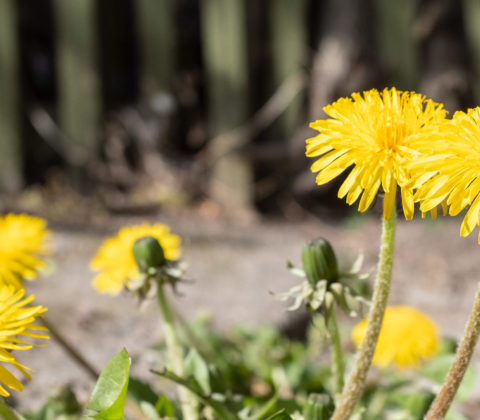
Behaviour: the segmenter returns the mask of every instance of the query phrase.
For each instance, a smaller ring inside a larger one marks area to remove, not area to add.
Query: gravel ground
[[[296,281],[285,268],[286,259],[299,264],[301,247],[308,240],[321,236],[329,239],[338,253],[354,258],[360,249],[364,254],[366,271],[374,267],[379,244],[380,224],[376,218],[365,216],[356,217],[353,223],[341,224],[310,220],[293,224],[269,222],[236,223],[201,219],[197,216],[160,218],[184,238],[184,256],[189,265],[188,275],[195,283],[180,286],[181,296],[173,296],[172,302],[185,318],[190,319],[200,311],[209,311],[218,329],[227,330],[239,322],[254,325],[286,322],[288,315],[284,310],[285,305],[270,294],[288,290]],[[153,362],[147,349],[160,339],[162,334],[154,302],[141,308],[132,297],[125,295],[114,297],[97,295],[89,284],[93,274],[88,270],[88,262],[105,236],[113,234],[120,225],[137,223],[145,219],[112,218],[102,227],[67,228],[54,226],[54,257],[57,267],[52,274],[28,284],[28,290],[36,295],[36,302],[48,307],[48,318],[98,370],[122,347],[126,347],[134,359],[134,371],[141,376],[146,376]],[[445,218],[434,221],[398,222],[393,284],[390,303],[410,304],[423,310],[439,324],[442,334],[457,337],[462,333],[480,274],[476,261],[480,251],[474,234],[467,238],[459,238],[460,219]],[[48,346],[19,354],[19,359],[35,370],[33,379],[17,397],[21,409],[38,407],[52,387],[71,382],[81,398],[86,398],[92,389],[93,380],[67,356],[52,339]]]

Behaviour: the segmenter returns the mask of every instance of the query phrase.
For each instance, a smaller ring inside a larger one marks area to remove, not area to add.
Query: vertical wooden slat
[[[22,187],[22,154],[19,101],[20,93],[18,64],[19,60],[18,53],[17,15],[16,10],[17,0],[0,0],[0,190],[7,192],[16,192]]]
[[[137,23],[141,58],[140,56],[141,68],[140,74],[142,91],[147,95],[159,90],[171,91],[172,87],[175,64],[175,29],[174,0],[135,0],[134,4],[136,8]]]
[[[414,24],[418,6],[418,0],[375,0],[374,5],[376,20],[376,34],[378,50],[381,60],[388,69],[391,75],[391,82],[397,87],[407,90],[415,89],[418,80],[419,58],[419,48],[417,40],[415,39]]]
[[[71,163],[78,169],[84,169],[89,160],[96,155],[99,147],[98,142],[98,131],[101,114],[101,99],[99,75],[97,64],[97,41],[96,2],[92,0],[54,0],[53,4],[54,8],[56,32],[56,64],[58,85],[58,115],[60,127],[68,142],[65,148]]]
[[[463,15],[465,27],[465,32],[473,60],[472,59],[475,74],[474,83],[475,96],[478,104],[480,101],[480,85],[479,81],[480,75],[480,2],[476,0],[463,0],[462,4],[463,8]]]
[[[204,60],[207,79],[208,113],[209,132],[211,136],[218,136],[240,125],[246,121],[248,114],[248,72],[246,46],[245,0],[202,0],[200,5]],[[240,151],[232,151],[223,155],[217,151],[228,149],[228,138],[221,136],[210,144],[210,151],[213,156],[221,156],[216,162],[212,171],[211,184],[211,193],[214,198],[227,207],[246,210],[251,206],[253,193],[251,169],[248,162]]]
[[[269,8],[272,54],[272,66],[274,89],[278,88],[289,76],[302,70],[306,64],[306,57],[307,35],[306,13],[307,1],[303,0],[292,1],[290,0],[270,0]],[[284,138],[291,136],[294,129],[299,125],[305,98],[304,95],[297,95],[285,112],[279,119],[276,125],[280,136]]]

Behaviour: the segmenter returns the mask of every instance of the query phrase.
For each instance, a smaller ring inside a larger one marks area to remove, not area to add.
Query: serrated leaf
[[[208,406],[217,413],[222,420],[240,420],[238,416],[233,413],[223,404],[212,398],[212,397],[201,392],[195,384],[194,381],[189,381],[182,378],[178,376],[172,372],[166,369],[162,371],[158,371],[152,370],[151,372],[158,375],[168,379],[186,388],[190,391],[197,396],[197,397],[204,405]]]
[[[207,364],[195,348],[191,348],[185,359],[184,366],[186,376],[191,374],[198,383],[205,394],[211,394],[210,378],[209,369]]]
[[[128,386],[131,361],[127,351],[124,349],[112,358],[107,364],[101,373],[94,389],[88,408],[100,412],[91,417],[103,420],[119,420],[123,419],[124,404]]]

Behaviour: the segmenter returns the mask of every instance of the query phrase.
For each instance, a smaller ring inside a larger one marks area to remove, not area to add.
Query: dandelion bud
[[[315,288],[316,284],[321,280],[326,280],[330,283],[338,279],[339,275],[337,262],[335,254],[329,242],[324,239],[320,238],[306,244],[303,249],[302,254],[302,263],[305,274],[309,283]]]
[[[137,240],[136,240],[133,246],[133,252],[134,258],[138,266],[140,271],[146,272],[151,268],[156,268],[160,267],[165,264],[166,260],[163,249],[159,243],[158,240],[151,236],[146,236]]]

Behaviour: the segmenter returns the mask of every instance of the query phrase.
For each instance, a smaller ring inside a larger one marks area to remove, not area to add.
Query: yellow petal
[[[410,220],[413,218],[414,212],[414,203],[413,194],[411,190],[407,188],[401,188],[401,192],[402,202],[403,209],[406,220]]]

